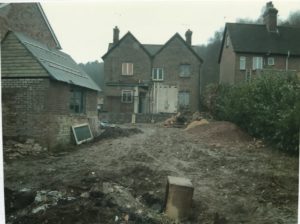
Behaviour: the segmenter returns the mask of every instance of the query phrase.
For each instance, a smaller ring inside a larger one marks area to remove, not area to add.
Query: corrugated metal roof
[[[85,73],[69,55],[61,51],[51,48],[50,48],[43,44],[24,35],[24,34],[17,32],[13,32],[20,41],[32,54],[41,64],[48,72],[50,76],[54,79],[58,81],[64,82],[75,85],[91,89],[98,91],[101,91],[97,84]]]

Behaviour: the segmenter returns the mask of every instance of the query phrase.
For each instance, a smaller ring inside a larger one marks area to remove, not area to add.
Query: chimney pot
[[[120,32],[118,27],[116,25],[115,28],[113,30],[113,44],[116,44],[119,40],[119,32]]]
[[[188,29],[185,34],[186,39],[186,43],[191,46],[192,44],[192,31],[189,29]]]

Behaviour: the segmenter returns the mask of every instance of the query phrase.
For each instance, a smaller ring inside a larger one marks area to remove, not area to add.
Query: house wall
[[[151,61],[149,57],[143,49],[139,45],[130,34],[114,49],[109,54],[104,60],[104,65],[105,83],[110,82],[137,84],[141,82],[148,81],[150,80],[151,65]],[[104,100],[104,110],[108,111],[117,112],[133,112],[134,103],[121,103],[121,96],[122,90],[127,90],[134,89],[131,87],[114,87],[105,85],[104,90],[105,97]],[[122,63],[127,63],[133,63],[133,76],[126,76],[122,75]]]
[[[2,111],[3,135],[4,137],[25,138],[29,136],[37,139],[41,144],[47,135],[48,129],[46,121],[47,120],[46,107],[47,91],[49,87],[49,78],[22,78],[8,79],[2,78]]]
[[[229,44],[227,48],[226,43],[226,41],[228,33],[226,33],[225,36],[225,41],[223,45],[223,47],[220,64],[220,81],[218,81],[222,84],[234,84],[235,76],[235,70],[236,66],[235,64],[236,58],[231,41],[229,41]]]
[[[201,64],[194,54],[193,54],[179,38],[174,38],[157,54],[153,60],[153,68],[164,68],[164,81],[162,82],[164,85],[177,86],[177,91],[188,91],[190,94],[190,110],[195,111],[199,110],[200,82],[200,68]],[[191,68],[191,73],[189,77],[180,77],[180,64],[190,64]],[[172,97],[170,98],[171,102],[177,102],[178,100],[176,94],[171,94]],[[157,100],[161,100],[158,97]]]
[[[8,29],[15,31],[22,32],[35,39],[51,47],[56,48],[56,43],[50,31],[49,30],[47,25],[38,7],[37,3],[12,3],[0,9],[0,40],[2,40]]]
[[[285,71],[286,69],[287,56],[277,55],[269,55],[274,58],[274,65],[268,65],[267,61],[269,56],[264,55],[266,54],[252,54],[238,53],[236,54],[235,69],[235,83],[241,82],[246,80],[246,72],[251,73],[251,78],[254,78],[258,76],[261,72],[260,70],[256,71],[252,69],[253,57],[263,57],[263,69],[266,70],[281,70]],[[300,72],[300,57],[289,57],[288,62],[288,70],[296,71]],[[245,55],[246,59],[246,70],[240,70],[240,57]]]

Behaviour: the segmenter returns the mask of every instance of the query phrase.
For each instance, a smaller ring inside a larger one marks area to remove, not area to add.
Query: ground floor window
[[[263,67],[263,58],[261,57],[253,57],[253,70],[260,69],[264,68]]]
[[[184,108],[189,106],[190,102],[190,95],[189,91],[180,91],[178,94],[178,100],[179,108]]]
[[[126,103],[132,103],[133,101],[133,91],[131,90],[122,90],[121,101],[121,102]]]
[[[79,114],[80,113],[85,113],[85,103],[86,105],[85,98],[85,91],[79,88],[71,88],[70,107],[70,111],[73,113]]]

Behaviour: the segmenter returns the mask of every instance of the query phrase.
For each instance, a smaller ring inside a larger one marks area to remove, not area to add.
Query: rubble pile
[[[194,127],[198,125],[207,124],[208,122],[207,120],[209,119],[210,120],[211,118],[212,117],[205,113],[201,113],[197,111],[197,112],[192,113],[190,112],[180,112],[175,115],[173,115],[169,118],[164,121],[163,126],[166,127],[171,127],[186,128],[189,126]],[[190,128],[190,127],[188,128],[189,130]]]
[[[103,139],[109,139],[121,137],[128,137],[135,134],[143,133],[140,129],[136,128],[123,128],[119,127],[115,126],[117,127],[106,127],[102,133],[93,140],[97,141]]]
[[[23,143],[17,141],[11,140],[4,141],[4,145],[3,145],[5,157],[9,159],[13,159],[20,158],[26,156],[36,156],[41,154],[42,153],[47,151],[47,148],[43,147],[34,141],[34,139],[28,139]]]

